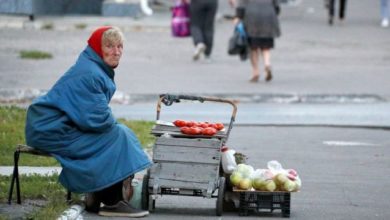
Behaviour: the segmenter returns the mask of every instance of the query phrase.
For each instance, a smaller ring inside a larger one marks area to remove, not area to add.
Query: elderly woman
[[[103,26],[93,32],[88,41],[88,45],[80,55],[76,62],[55,84],[45,95],[36,99],[28,108],[25,133],[27,145],[49,153],[57,159],[63,168],[59,178],[62,185],[72,192],[81,193],[88,193],[86,207],[88,211],[99,212],[100,215],[109,216],[118,216],[139,217],[147,215],[147,211],[135,209],[128,204],[131,194],[131,180],[134,174],[149,167],[151,163],[147,156],[141,148],[138,140],[135,135],[130,129],[116,121],[109,106],[110,101],[116,89],[114,78],[114,70],[118,65],[122,54],[124,37],[122,32],[117,27]],[[100,202],[104,202],[104,207],[100,209]]]
[[[234,21],[237,23],[242,20],[248,36],[248,43],[250,47],[250,59],[252,67],[252,77],[249,82],[258,82],[260,75],[259,60],[259,56],[262,55],[265,73],[265,80],[268,81],[272,80],[271,64],[270,57],[270,50],[274,48],[274,38],[279,37],[280,35],[280,28],[278,16],[280,9],[278,0],[239,0],[236,13],[237,19]]]

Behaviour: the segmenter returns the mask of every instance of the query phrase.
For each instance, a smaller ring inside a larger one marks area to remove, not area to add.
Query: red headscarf
[[[105,31],[113,27],[109,26],[103,26],[98,28],[91,34],[91,35],[88,41],[88,45],[102,58],[103,58],[102,49],[102,36]]]

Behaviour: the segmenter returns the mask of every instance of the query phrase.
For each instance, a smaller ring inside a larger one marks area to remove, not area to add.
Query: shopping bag
[[[233,35],[230,38],[228,44],[228,54],[231,55],[239,55],[241,60],[245,60],[247,59],[248,51],[249,53],[248,46],[247,37],[243,24],[240,22],[234,29]]]
[[[172,15],[171,26],[172,31],[172,35],[176,37],[187,37],[191,35],[190,30],[190,19],[189,4],[181,0],[177,1],[175,5],[171,8]]]

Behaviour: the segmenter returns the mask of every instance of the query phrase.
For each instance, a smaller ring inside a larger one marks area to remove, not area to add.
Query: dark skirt
[[[274,48],[274,39],[272,38],[263,38],[253,37],[249,37],[248,39],[248,43],[251,48],[271,49]]]

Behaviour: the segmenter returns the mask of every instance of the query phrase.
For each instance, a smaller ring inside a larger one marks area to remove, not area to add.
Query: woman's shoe
[[[258,82],[259,78],[259,75],[256,75],[252,77],[249,81],[253,83]]]
[[[138,217],[144,217],[150,214],[148,213],[150,212],[143,210],[137,209],[133,207],[128,203],[124,201],[119,201],[116,205],[110,206],[103,206],[100,210],[98,214],[102,216],[113,217],[129,217],[133,218]]]
[[[265,69],[266,75],[265,79],[267,82],[272,80],[273,76],[272,78],[272,74],[271,67],[267,66]]]
[[[193,56],[193,60],[195,61],[199,60],[200,56],[203,54],[206,49],[206,45],[203,43],[198,43],[195,48],[195,50]]]

